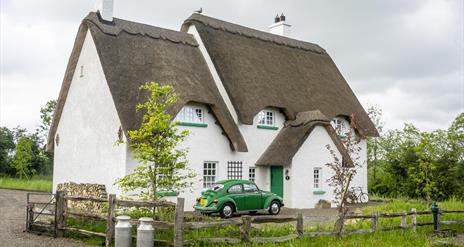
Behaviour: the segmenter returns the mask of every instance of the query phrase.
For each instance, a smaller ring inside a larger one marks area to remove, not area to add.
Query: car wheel
[[[220,212],[220,216],[223,218],[228,218],[232,217],[232,216],[234,212],[234,208],[233,204],[229,203],[225,203],[221,209]]]
[[[279,202],[277,201],[272,201],[269,208],[269,214],[274,215],[276,215],[280,213],[280,207],[281,207]]]

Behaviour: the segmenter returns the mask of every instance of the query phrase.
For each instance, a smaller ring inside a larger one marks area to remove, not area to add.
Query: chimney
[[[274,19],[274,24],[270,25],[269,28],[269,32],[273,34],[289,37],[290,35],[290,31],[291,25],[287,23],[286,22],[286,18],[283,13],[279,16],[277,13],[277,15]]]
[[[100,15],[102,19],[106,21],[113,22],[113,10],[114,0],[96,0],[95,5],[95,11],[99,12]]]

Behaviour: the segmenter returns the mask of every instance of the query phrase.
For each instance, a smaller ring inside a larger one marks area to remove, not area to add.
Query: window
[[[254,184],[243,184],[243,188],[245,193],[252,193],[257,192],[259,191],[256,185]]]
[[[314,189],[319,189],[321,186],[322,170],[321,168],[314,168]]]
[[[255,173],[256,175],[255,170],[257,168],[253,167],[250,167],[249,170],[249,180],[254,182],[255,180]]]
[[[229,188],[228,193],[233,194],[237,194],[242,193],[242,186],[240,184],[236,184],[238,185],[235,185]]]
[[[240,161],[229,161],[228,164],[228,179],[242,179],[242,162]]]
[[[84,66],[82,66],[84,65],[80,66],[80,76],[81,78],[84,77]]]
[[[343,120],[338,118],[336,118],[331,121],[332,126],[337,132],[338,133],[342,131],[343,131]]]
[[[203,186],[204,188],[208,188],[212,187],[215,183],[216,173],[217,162],[204,162],[203,177]]]
[[[191,123],[203,123],[204,121],[204,116],[203,109],[198,107],[190,106],[184,106],[178,114],[176,118],[177,121]]]
[[[274,126],[275,124],[274,112],[269,110],[262,110],[258,115],[258,125],[270,126]]]

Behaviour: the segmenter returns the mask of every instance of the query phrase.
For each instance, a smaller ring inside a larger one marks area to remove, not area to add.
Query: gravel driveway
[[[0,189],[0,246],[11,247],[20,247],[24,246],[31,247],[59,247],[67,246],[74,247],[89,246],[69,239],[61,238],[54,239],[54,238],[47,236],[40,236],[23,232],[25,228],[26,196],[27,192],[23,191]]]

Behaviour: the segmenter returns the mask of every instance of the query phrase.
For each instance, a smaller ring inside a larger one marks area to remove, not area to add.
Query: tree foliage
[[[37,171],[31,167],[32,163],[31,162],[33,158],[32,148],[33,144],[32,140],[30,138],[26,137],[20,137],[16,146],[16,152],[14,156],[14,158],[11,164],[16,171],[17,175],[21,178],[25,177],[24,178],[28,179]]]
[[[464,197],[464,184],[462,180],[464,173],[464,114],[460,113],[456,118],[448,130],[437,130],[429,132],[421,131],[411,124],[406,124],[403,129],[387,131],[377,139],[380,150],[380,155],[376,161],[372,156],[368,156],[368,163],[377,162],[375,167],[370,164],[369,171],[369,186],[370,192],[374,192],[386,196],[405,196],[429,200],[439,200],[448,198],[452,196]],[[377,176],[373,176],[373,169],[377,169]]]
[[[167,112],[168,108],[172,106],[178,99],[171,86],[161,86],[155,82],[152,82],[141,85],[140,90],[147,91],[149,94],[147,101],[136,106],[136,110],[144,113],[140,129],[128,131],[129,137],[129,146],[136,160],[140,163],[133,172],[117,180],[116,182],[124,192],[135,192],[139,198],[154,200],[158,198],[157,190],[161,189],[167,189],[175,191],[180,191],[192,185],[190,179],[196,176],[187,167],[187,163],[186,158],[187,150],[178,148],[188,134],[188,131],[180,131],[176,128],[176,124]]]
[[[44,175],[49,175],[52,173],[53,161],[52,154],[46,151],[45,145],[52,119],[53,114],[56,104],[56,100],[51,100],[46,103],[46,105],[40,109],[41,124],[32,134],[25,129],[18,126],[12,129],[5,127],[0,127],[0,174],[12,176],[16,175],[25,176],[24,171],[24,167],[30,170],[30,175],[34,172]],[[25,137],[28,140],[26,145]],[[23,163],[27,161],[28,164]]]

